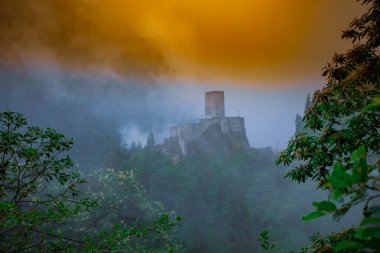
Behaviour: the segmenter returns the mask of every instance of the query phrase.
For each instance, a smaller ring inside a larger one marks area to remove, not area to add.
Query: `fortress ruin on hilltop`
[[[205,118],[201,119],[196,123],[181,123],[170,128],[170,137],[166,138],[163,143],[159,145],[160,150],[170,156],[174,161],[178,161],[183,155],[194,153],[197,146],[203,146],[212,145],[213,142],[218,141],[218,145],[222,145],[227,152],[240,151],[238,150],[249,148],[249,143],[246,134],[244,119],[243,117],[225,117],[224,91],[211,91],[205,93]]]

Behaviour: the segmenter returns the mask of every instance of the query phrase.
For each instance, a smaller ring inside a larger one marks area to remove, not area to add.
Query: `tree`
[[[323,187],[332,165],[339,160],[349,162],[351,153],[364,144],[366,148],[366,153],[372,156],[379,155],[380,139],[378,130],[379,124],[379,112],[363,111],[365,107],[372,103],[372,99],[380,93],[380,66],[378,49],[380,42],[380,33],[376,32],[380,29],[379,11],[380,13],[379,0],[362,0],[363,4],[370,4],[369,11],[359,19],[355,19],[350,25],[350,29],[344,32],[342,37],[353,39],[354,47],[344,54],[336,54],[333,58],[332,63],[328,63],[323,74],[327,79],[328,83],[320,90],[316,91],[313,97],[313,104],[304,117],[306,127],[318,134],[314,136],[299,134],[289,142],[287,149],[282,153],[279,162],[287,164],[297,160],[304,162],[288,173],[288,177],[298,181],[303,182],[308,178],[318,181],[320,186]]]
[[[150,132],[147,139],[147,143],[146,147],[150,148],[154,148],[155,146],[155,140],[154,136],[152,132]]]
[[[310,93],[308,93],[306,99],[304,113],[307,113],[311,106],[311,100]]]
[[[13,112],[1,112],[0,117],[0,227],[0,245],[1,251],[9,252],[34,251],[39,250],[45,252],[111,252],[132,252],[136,238],[147,239],[146,234],[154,233],[166,236],[168,231],[178,224],[180,217],[173,219],[169,215],[164,213],[148,224],[142,223],[110,224],[103,230],[91,230],[91,234],[83,233],[74,237],[75,231],[64,232],[67,228],[66,222],[80,214],[89,217],[91,209],[98,205],[97,201],[81,197],[78,189],[79,185],[85,183],[78,172],[73,170],[74,161],[64,153],[69,151],[73,144],[72,140],[50,128],[43,130],[35,126],[27,127],[26,119],[21,114]],[[113,169],[111,174],[106,174],[107,177],[116,178],[121,175],[130,181],[126,182],[123,189],[131,189],[136,191],[136,197],[142,194],[138,185],[126,174],[117,174]],[[174,250],[180,251],[179,247],[172,248],[165,240],[165,245],[155,248],[149,247],[151,253],[155,250],[175,252]],[[115,195],[115,191],[109,190],[110,192],[95,194],[99,201],[106,194]],[[145,244],[138,244],[139,248],[135,251],[144,251]],[[111,185],[104,185],[109,187],[119,183],[113,181]]]
[[[159,201],[150,201],[146,192],[141,185],[136,179],[133,170],[126,170],[120,171],[110,168],[94,169],[89,175],[86,175],[87,181],[85,192],[90,193],[92,198],[96,200],[99,207],[91,211],[91,213],[83,212],[70,220],[64,228],[79,239],[84,230],[94,238],[96,238],[99,231],[111,231],[115,229],[115,225],[118,230],[122,230],[127,227],[131,233],[126,240],[120,240],[117,246],[125,252],[141,252],[144,250],[148,252],[162,251],[167,252],[176,252],[180,251],[180,246],[176,241],[170,229],[163,229],[158,223],[159,219],[175,217],[174,213],[166,214],[162,215],[164,209]],[[132,236],[138,232],[145,233],[145,236]],[[156,228],[161,233],[155,233]]]
[[[304,132],[297,134],[289,143],[278,159],[278,163],[289,165],[296,161],[299,165],[287,172],[287,177],[299,182],[304,182],[308,179],[316,181],[319,187],[331,191],[329,200],[314,203],[316,211],[304,217],[305,221],[331,212],[337,220],[353,206],[364,202],[363,214],[365,218],[362,224],[352,238],[341,236],[341,240],[325,251],[317,252],[330,252],[335,246],[335,250],[373,250],[373,240],[380,240],[380,228],[373,224],[380,220],[377,211],[380,207],[373,202],[380,197],[379,173],[380,169],[379,155],[380,147],[380,115],[377,102],[380,91],[380,61],[379,57],[380,35],[380,0],[360,0],[362,4],[368,6],[368,11],[359,18],[355,18],[350,24],[349,29],[343,32],[342,39],[351,39],[353,47],[345,53],[334,55],[331,62],[326,65],[323,74],[327,79],[327,83],[322,89],[315,92],[311,104],[304,117],[306,131],[312,131],[313,135]]]
[[[305,129],[304,128],[302,117],[301,115],[297,113],[295,123],[296,129],[295,134],[296,134],[303,133],[301,132]]]
[[[29,250],[37,248],[51,250],[57,247],[59,243],[65,240],[73,243],[77,240],[67,238],[59,233],[48,232],[48,228],[61,223],[67,218],[76,214],[82,209],[87,209],[94,206],[94,202],[87,199],[78,199],[80,193],[77,186],[85,182],[78,173],[69,169],[74,165],[71,157],[62,155],[71,148],[73,141],[66,138],[61,134],[50,128],[43,130],[37,127],[26,127],[26,120],[20,113],[4,112],[0,114],[0,166],[1,170],[0,189],[0,231],[1,235],[0,246],[4,251],[17,251]]]

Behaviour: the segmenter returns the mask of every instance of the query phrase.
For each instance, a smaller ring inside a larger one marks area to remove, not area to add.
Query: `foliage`
[[[177,225],[180,219],[177,215],[175,222],[168,214],[162,214],[159,218],[149,225],[142,224],[138,225],[134,224],[122,225],[115,225],[110,229],[98,232],[94,235],[85,237],[85,244],[83,248],[80,248],[78,252],[86,251],[87,252],[168,252],[172,253],[177,252],[183,252],[179,245],[172,243],[164,236]],[[145,241],[152,233],[159,234],[164,234],[163,238],[162,245],[150,245]],[[135,243],[138,239],[141,243]]]
[[[180,220],[178,216],[173,220],[169,214],[158,215],[150,224],[137,223],[113,225],[109,224],[105,229],[82,230],[80,235],[69,230],[66,223],[74,217],[82,215],[91,216],[90,210],[104,199],[104,192],[98,192],[90,198],[82,198],[78,187],[85,182],[80,175],[71,168],[74,164],[70,157],[63,154],[71,149],[73,141],[64,137],[64,135],[50,128],[43,130],[37,127],[27,127],[26,119],[20,114],[12,112],[1,112],[0,117],[0,171],[1,175],[0,196],[0,249],[7,252],[34,251],[38,250],[44,252],[50,251],[75,252],[121,252],[130,251],[132,243],[136,251],[143,252],[146,248],[144,244],[137,244],[132,241],[136,238],[146,239],[148,234],[158,234],[168,237],[168,233]],[[163,247],[150,248],[150,252],[169,252],[179,251],[180,247],[172,248],[168,238]],[[130,179],[125,181],[125,187],[139,190],[137,186],[127,174],[116,174]],[[112,195],[106,197],[112,200]],[[109,191],[105,194],[116,192]],[[123,212],[122,208],[117,210]],[[124,192],[119,194],[129,194]],[[115,224],[119,224],[114,219]]]
[[[76,237],[80,237],[83,230],[90,234],[95,235],[100,231],[113,231],[112,234],[118,234],[118,248],[128,252],[139,252],[143,250],[150,252],[161,250],[167,252],[175,252],[180,251],[180,245],[173,239],[172,228],[180,222],[180,217],[173,214],[164,213],[161,203],[150,201],[147,196],[145,191],[135,178],[133,171],[120,171],[110,168],[105,169],[101,168],[94,171],[87,175],[88,183],[83,191],[90,195],[98,204],[98,208],[94,209],[91,213],[83,212],[68,223],[64,228]],[[128,231],[128,235],[123,237],[124,231]],[[103,233],[98,237],[103,238]]]
[[[261,248],[266,251],[270,253],[272,253],[273,250],[275,246],[275,243],[271,243],[269,239],[269,232],[266,230],[262,230],[260,234],[260,238],[259,239]]]
[[[345,170],[346,166],[339,161],[334,166],[332,172],[327,179],[327,183],[331,189],[329,200],[312,203],[318,209],[302,218],[306,221],[328,214],[332,214],[335,219],[338,219],[344,215],[354,206],[364,202],[363,214],[364,216],[359,227],[355,229],[351,229],[348,238],[346,232],[338,233],[337,236],[329,236],[328,240],[334,239],[334,243],[327,243],[331,247],[323,246],[326,250],[320,250],[320,244],[313,244],[317,252],[329,252],[332,250],[339,252],[346,250],[360,250],[375,251],[380,250],[379,242],[380,240],[380,205],[373,201],[380,197],[379,172],[379,167],[376,171],[376,165],[372,165],[367,163],[365,147],[361,146],[358,150],[354,151],[351,157],[353,167],[349,170]]]
[[[361,244],[360,240],[353,238],[356,232],[356,228],[350,228],[337,233],[332,233],[326,236],[321,236],[320,233],[315,233],[309,238],[312,244],[311,251],[314,252],[322,252],[320,253],[329,252],[339,252],[344,250],[347,252],[350,246],[352,251],[356,247]]]
[[[379,163],[380,137],[379,129],[380,125],[379,97],[380,89],[380,61],[379,57],[380,35],[380,0],[361,0],[362,4],[369,6],[368,11],[359,18],[355,18],[351,23],[349,29],[343,32],[342,38],[352,40],[353,48],[342,54],[335,54],[332,60],[325,68],[323,74],[327,79],[327,83],[322,89],[315,92],[311,105],[304,117],[305,131],[298,134],[289,142],[287,149],[282,152],[277,162],[289,165],[296,161],[300,164],[287,173],[287,177],[299,182],[305,182],[308,178],[316,181],[319,187],[330,191],[328,200],[313,203],[317,210],[303,217],[304,220],[310,220],[328,214],[333,214],[335,219],[339,219],[349,211],[351,207],[364,203],[363,212],[364,217],[361,224],[358,228],[336,234],[329,237],[321,243],[313,243],[312,252],[330,252],[377,251],[380,238],[379,217],[378,211],[380,207],[376,201],[379,197],[380,161]]]
[[[379,31],[380,23],[378,18],[380,10],[379,1],[369,0],[364,4],[371,4],[369,11],[360,18],[353,21],[350,25],[350,29],[343,33],[343,38],[349,38],[355,42],[354,47],[344,54],[336,54],[333,59],[325,68],[324,74],[327,78],[328,84],[314,94],[312,105],[306,113],[304,118],[306,127],[316,132],[316,136],[300,134],[290,141],[287,149],[282,152],[279,162],[289,165],[293,161],[304,161],[298,166],[289,172],[287,176],[299,182],[303,182],[308,178],[318,181],[322,188],[326,178],[334,162],[340,160],[347,163],[350,158],[350,154],[364,144],[370,156],[379,155],[380,139],[378,130],[379,124],[379,113],[371,111],[362,111],[365,107],[369,105],[374,97],[379,94],[380,66],[379,56],[377,51],[380,44],[380,33],[373,31]]]
[[[133,171],[134,178],[146,191],[147,197],[152,201],[159,201],[165,210],[174,210],[183,217],[181,224],[176,230],[176,236],[182,241],[184,249],[189,252],[258,252],[259,246],[256,235],[263,228],[277,228],[272,237],[284,248],[293,248],[308,241],[305,235],[326,224],[322,222],[317,224],[309,225],[303,224],[299,218],[304,212],[302,207],[309,203],[309,196],[319,196],[309,185],[298,186],[282,180],[282,174],[275,165],[276,156],[270,148],[262,149],[250,149],[243,152],[228,155],[222,154],[217,155],[209,150],[204,153],[199,151],[186,157],[174,165],[169,158],[155,149],[146,148],[139,149],[125,147],[118,151],[114,150],[113,160],[108,161],[121,172]],[[139,213],[140,217],[145,217],[138,207],[132,205],[128,209],[133,213]],[[284,220],[292,222],[294,226],[291,230],[284,226]]]
[[[21,114],[10,112],[2,112],[0,116],[0,154],[1,158],[0,165],[1,170],[0,203],[1,218],[0,223],[1,241],[0,246],[4,251],[23,250],[37,248],[47,248],[52,247],[50,239],[65,239],[61,234],[47,232],[47,225],[54,225],[62,223],[67,218],[76,214],[82,209],[88,209],[94,206],[94,202],[87,199],[78,199],[79,191],[77,186],[85,182],[78,173],[68,169],[74,164],[70,157],[61,155],[72,147],[72,140],[67,139],[61,134],[50,128],[43,130],[37,127],[29,127],[25,129],[26,121]]]

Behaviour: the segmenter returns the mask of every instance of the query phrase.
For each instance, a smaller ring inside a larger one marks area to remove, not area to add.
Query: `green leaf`
[[[334,191],[336,189],[338,190],[348,188],[346,187],[351,186],[351,177],[346,171],[341,162],[336,162],[338,163],[334,164],[333,170],[331,174],[328,179],[328,181],[332,186]]]
[[[338,189],[334,189],[332,193],[332,197],[335,199],[338,199],[342,197],[340,196],[342,196],[344,192],[342,190]]]
[[[14,209],[15,205],[14,203],[10,202],[6,202],[0,201],[0,210],[10,210]]]
[[[18,223],[17,219],[14,219],[12,218],[8,220],[4,223],[0,225],[2,227],[13,227],[17,225]]]
[[[363,109],[363,112],[374,111],[380,111],[380,103],[376,104],[371,104],[367,106]]]
[[[373,238],[380,238],[380,227],[369,227],[367,228],[361,229],[356,232],[354,236],[359,239],[369,240]]]
[[[362,112],[375,111],[380,111],[380,96],[375,96],[372,101],[372,103],[366,106],[362,111]]]
[[[332,202],[328,201],[323,201],[319,202],[313,202],[313,205],[318,208],[316,209],[321,212],[329,212],[336,211],[337,209],[336,205]]]
[[[325,215],[325,213],[319,211],[315,211],[313,212],[312,212],[304,216],[303,216],[302,220],[304,221],[308,221],[314,219]]]
[[[380,217],[369,217],[364,219],[363,219],[361,223],[361,226],[364,226],[370,224],[376,223],[380,223]]]
[[[334,252],[339,252],[347,250],[358,249],[360,249],[364,247],[364,244],[359,242],[353,241],[345,240],[337,243],[334,248]]]
[[[368,171],[367,167],[366,154],[364,145],[361,145],[359,148],[352,153],[351,158],[353,162],[353,167],[352,172],[353,170],[352,177],[352,182],[355,183],[366,182],[368,178],[367,171]]]

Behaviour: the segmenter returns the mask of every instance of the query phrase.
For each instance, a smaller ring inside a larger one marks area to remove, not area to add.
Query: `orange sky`
[[[179,78],[193,79],[197,82],[225,82],[250,85],[259,83],[272,86],[318,78],[324,65],[331,57],[334,52],[343,51],[350,43],[340,41],[340,32],[346,28],[354,16],[361,14],[362,8],[353,0],[218,0],[151,0],[147,1],[125,0],[38,0],[34,1],[16,0],[0,0],[0,57],[8,63],[27,58],[44,58],[58,62],[68,67],[107,67],[122,75],[156,75]]]

